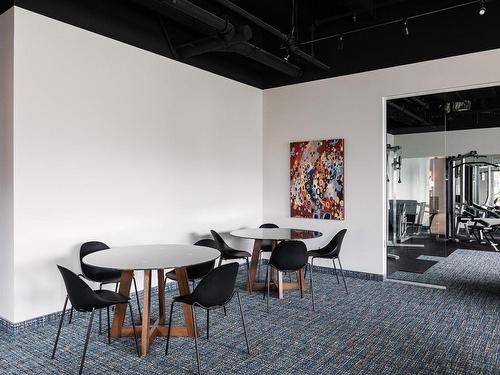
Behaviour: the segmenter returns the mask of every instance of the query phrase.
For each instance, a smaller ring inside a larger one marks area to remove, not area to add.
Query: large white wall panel
[[[14,320],[14,308],[13,304],[14,288],[13,282],[14,278],[14,254],[13,231],[13,77],[14,55],[14,9],[12,8],[0,15],[0,283],[2,290],[2,295],[0,305],[0,316],[12,321]]]
[[[262,217],[262,94],[259,90],[21,9],[16,7],[15,41],[16,45],[15,88],[15,284],[15,320],[19,321],[60,309],[64,294],[63,285],[55,265],[61,263],[77,266],[77,249],[82,242],[97,239],[112,245],[163,243],[190,243],[214,229],[225,231],[242,226],[259,224]]]
[[[342,228],[348,228],[342,256],[344,268],[384,275],[386,262],[384,244],[385,222],[384,172],[386,136],[384,126],[384,98],[407,95],[435,90],[447,90],[452,88],[500,81],[500,49],[484,52],[408,65],[266,90],[264,96],[264,219],[285,226],[301,227],[321,230],[327,234],[324,238],[308,242],[310,248],[318,247],[326,242],[334,233]],[[337,137],[345,139],[345,195],[346,221],[329,221],[289,218],[289,142]]]

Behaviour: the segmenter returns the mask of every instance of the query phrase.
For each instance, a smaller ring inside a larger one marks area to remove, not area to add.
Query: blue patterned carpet
[[[312,313],[309,291],[302,300],[298,292],[287,292],[284,300],[272,299],[271,313],[267,314],[261,294],[241,292],[253,355],[247,356],[243,333],[240,323],[236,300],[234,300],[225,318],[222,311],[211,314],[211,337],[209,342],[203,337],[199,340],[203,374],[214,374],[445,374],[462,375],[500,374],[500,291],[456,290],[443,291],[391,283],[385,283],[347,278],[350,293],[346,296],[342,285],[338,285],[333,275],[315,272],[316,312]],[[87,316],[82,314],[70,325],[64,324],[58,352],[55,361],[49,358],[57,326],[55,322],[30,332],[13,336],[0,332],[0,374],[76,374],[83,345]],[[111,345],[106,344],[106,335],[98,335],[96,321],[83,374],[189,374],[196,370],[193,339],[187,338],[173,338],[169,358],[164,356],[165,338],[155,340],[150,356],[139,358],[135,355],[133,340],[129,338],[114,339]],[[204,313],[198,313],[200,327],[204,327]],[[246,273],[241,271],[239,280],[244,280]]]

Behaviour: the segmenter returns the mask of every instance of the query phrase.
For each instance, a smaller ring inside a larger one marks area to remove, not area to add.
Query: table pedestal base
[[[140,347],[142,356],[146,356],[154,339],[158,336],[167,336],[168,332],[168,325],[165,325],[165,304],[164,269],[157,269],[158,285],[159,317],[152,326],[150,322],[151,314],[151,282],[152,270],[144,270],[144,292],[142,316],[142,324],[135,327],[136,332],[141,338]],[[125,316],[127,305],[119,305],[116,307],[111,330],[111,337],[134,336],[133,326],[124,326]],[[194,322],[191,307],[182,303],[185,325],[171,326],[171,336],[194,336]],[[178,286],[180,295],[189,294],[190,292],[186,269],[184,267],[175,269]],[[123,271],[120,282],[119,293],[129,297],[133,271]]]

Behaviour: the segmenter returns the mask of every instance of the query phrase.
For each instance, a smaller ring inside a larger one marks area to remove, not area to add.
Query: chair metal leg
[[[252,294],[252,286],[250,280],[250,268],[249,259],[247,258],[245,258],[247,266],[247,270],[248,286],[249,294]]]
[[[87,331],[84,347],[80,365],[79,374],[80,375],[82,374],[85,359],[88,346],[88,343],[90,338],[92,326],[95,310],[96,309],[92,309],[90,317],[88,326]]]
[[[248,340],[246,328],[245,324],[244,315],[243,311],[240,297],[238,291],[236,291],[236,293],[239,305],[242,322],[246,343],[249,356],[250,354],[251,356],[251,352]]]
[[[258,268],[257,270],[256,279],[261,280],[260,278],[261,270],[261,266],[262,258],[261,260],[262,252],[263,251],[259,251],[259,255],[257,263]]]
[[[195,345],[196,357],[197,361],[198,375],[201,375],[201,367],[199,353],[197,339],[198,334],[197,331],[197,322],[196,317],[195,308],[193,305],[191,306],[193,317],[193,325],[194,337]]]
[[[301,300],[303,297],[303,288],[302,279],[299,275],[298,280],[299,285]]]
[[[62,312],[58,329],[54,345],[52,354],[51,359],[54,359],[58,343],[62,326],[64,319],[66,309],[68,301],[68,295],[65,300]]]
[[[170,312],[169,317],[168,329],[166,347],[165,352],[165,356],[169,355],[168,354],[169,344],[171,334],[172,318],[173,309],[175,301],[174,300],[171,304]]]
[[[134,318],[132,306],[130,302],[128,302],[128,306],[130,311],[130,315],[134,334],[134,338],[135,342],[136,350],[138,357],[140,357],[140,353],[138,341],[137,334],[134,321]]]
[[[192,283],[192,288],[194,292],[195,286],[195,280],[193,280]]]
[[[336,267],[335,260],[336,259],[332,258],[333,268],[334,266],[334,271],[337,281],[338,285],[340,283],[339,281],[338,272]]]
[[[74,310],[73,306],[71,306],[69,318],[68,324],[71,324],[72,323],[73,311]]]
[[[293,273],[290,272],[288,273],[289,277],[289,281],[291,284],[292,280],[291,274]]]
[[[225,316],[227,316],[227,313],[226,306],[223,307],[224,315]]]
[[[106,309],[107,313],[107,331],[108,341],[108,345],[111,344],[110,327],[110,310],[109,305]]]
[[[222,263],[223,259],[224,258],[220,257],[219,258],[218,266],[220,267]]]
[[[311,293],[312,303],[313,311],[315,311],[314,295],[313,282],[313,273],[312,264],[309,265],[310,269],[310,285]],[[312,261],[313,263],[313,260]]]
[[[343,269],[341,263],[340,258],[337,258],[341,272],[341,274],[345,288],[347,295],[348,293],[348,291],[344,275]]]
[[[267,268],[266,266],[266,271],[265,286],[266,288],[268,281],[268,270],[267,270],[269,266]],[[266,298],[266,289],[264,289],[263,294],[263,300],[267,299]]]
[[[142,322],[142,315],[140,303],[140,299],[139,299],[137,286],[135,277],[132,277],[135,291],[136,300],[138,308],[139,316],[139,317]]]
[[[99,309],[99,335],[103,334],[102,333],[102,309]],[[102,289],[103,284],[101,283],[99,287],[99,290],[103,290]]]
[[[269,301],[270,283],[270,266],[268,266],[267,269],[267,275],[266,277],[267,281],[266,286],[267,304],[267,311],[269,314]]]
[[[206,312],[207,310],[206,323],[206,328],[207,342],[209,339],[209,314],[210,312],[207,308]]]

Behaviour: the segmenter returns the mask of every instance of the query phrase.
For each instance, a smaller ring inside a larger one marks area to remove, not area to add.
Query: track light
[[[352,20],[355,24],[357,21],[357,17],[356,13],[353,13]]]
[[[404,19],[403,26],[403,31],[405,36],[409,36],[409,27],[408,29],[407,19]]]
[[[291,56],[290,52],[287,48],[287,53],[285,57],[284,56],[284,60],[289,61],[289,60]]]
[[[342,51],[344,46],[343,35],[343,34],[339,36],[338,49],[340,51]]]
[[[480,6],[481,4],[479,11],[479,15],[482,16],[486,13],[486,8],[484,0],[480,2]]]

